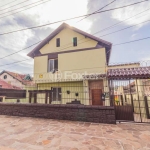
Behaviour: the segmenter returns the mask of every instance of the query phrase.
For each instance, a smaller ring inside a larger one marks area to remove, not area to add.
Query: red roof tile
[[[1,88],[10,89],[21,89],[21,88],[14,86],[0,79],[0,86]]]
[[[134,79],[134,77],[143,78],[150,77],[150,67],[140,67],[136,68],[126,68],[112,69],[108,69],[108,73],[107,74],[109,78],[129,78],[133,77]]]
[[[24,78],[27,76],[25,74],[21,74],[13,72],[7,71],[3,71],[1,74],[5,72],[6,73],[7,73],[16,79],[21,82],[25,85],[34,85],[33,81],[24,80]]]

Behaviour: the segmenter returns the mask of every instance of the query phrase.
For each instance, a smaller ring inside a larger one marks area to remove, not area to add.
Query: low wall
[[[17,104],[7,103],[0,103],[0,115],[20,116],[25,117],[36,117],[52,119],[69,120],[75,121],[94,122],[99,123],[103,123],[116,124],[115,113],[114,107],[106,106],[97,106],[77,105],[57,105],[37,104],[21,104],[15,103]]]

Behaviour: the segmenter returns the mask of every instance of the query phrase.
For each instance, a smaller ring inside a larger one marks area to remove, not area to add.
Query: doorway
[[[100,89],[92,89],[92,105],[103,105],[103,102],[101,98],[102,92],[102,90]]]

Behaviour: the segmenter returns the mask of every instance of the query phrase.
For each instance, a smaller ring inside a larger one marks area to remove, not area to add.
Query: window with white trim
[[[48,62],[48,72],[54,72],[58,70],[58,59],[49,59]]]

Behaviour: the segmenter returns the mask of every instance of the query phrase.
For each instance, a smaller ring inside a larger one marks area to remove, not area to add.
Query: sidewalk
[[[44,119],[16,117],[6,116],[0,116],[0,150],[150,150],[150,124],[141,124],[127,123],[114,125],[102,124],[95,124],[89,123],[53,120]]]

